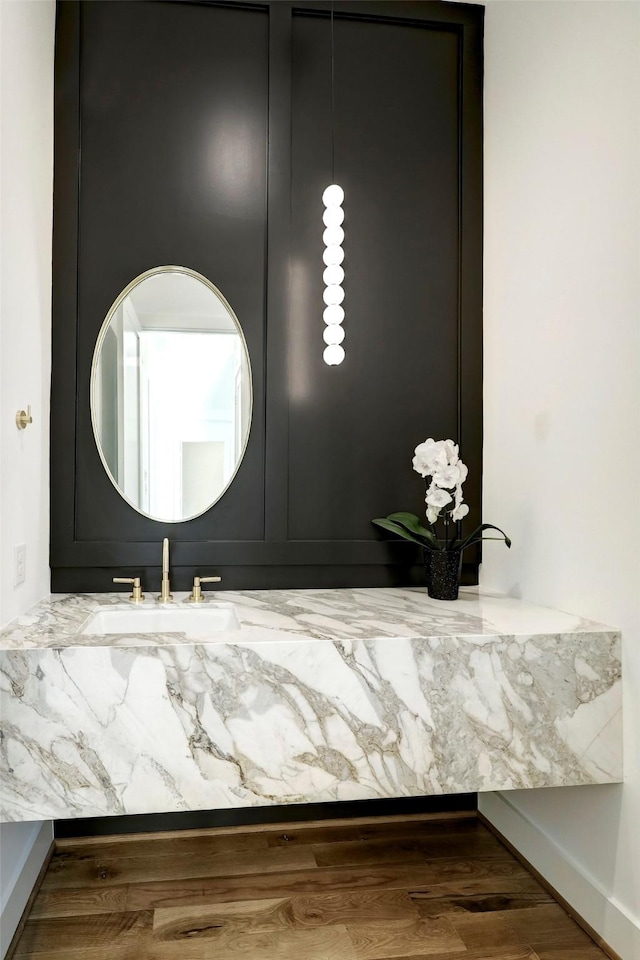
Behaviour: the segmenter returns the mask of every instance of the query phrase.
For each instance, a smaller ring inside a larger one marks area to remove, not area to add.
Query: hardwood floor
[[[312,960],[598,960],[607,956],[512,855],[474,816],[445,814],[420,817],[219,829],[177,833],[60,841],[14,953],[14,960]]]

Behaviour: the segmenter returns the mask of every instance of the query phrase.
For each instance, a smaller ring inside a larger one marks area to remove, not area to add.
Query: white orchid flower
[[[458,445],[449,439],[436,441],[432,438],[429,438],[415,448],[412,464],[414,470],[424,477],[442,473],[447,468],[460,464]],[[447,485],[454,486],[455,481]]]
[[[420,474],[423,478],[429,475],[431,468],[430,464],[421,459],[417,454],[412,461],[412,466],[415,471]]]
[[[428,506],[426,512],[426,516],[429,523],[433,524],[438,520],[440,513],[439,509],[435,507]]]
[[[427,505],[432,507],[441,508],[452,502],[452,498],[448,492],[432,483],[425,498]]]
[[[457,486],[460,482],[460,471],[457,465],[446,465],[437,469],[433,476],[433,481],[438,487],[450,489]]]
[[[454,508],[451,513],[452,520],[456,522],[462,520],[469,512],[469,507],[463,502],[462,487],[461,481],[456,487],[454,494]]]
[[[461,504],[457,504],[451,513],[452,521],[460,521],[469,513],[469,509],[468,505],[464,503],[459,503]]]
[[[449,439],[439,442],[443,444],[443,448],[448,460],[449,464],[454,465],[458,463],[459,457],[459,449],[456,443]]]
[[[433,464],[433,468],[431,472],[433,474],[445,469],[449,466],[449,463],[445,449],[441,449],[438,453],[434,459]]]
[[[424,477],[432,474],[436,464],[436,459],[440,450],[439,446],[432,438],[428,438],[427,440],[417,446],[414,451],[415,455],[412,462],[413,468],[417,472]]]
[[[460,459],[458,445],[449,439],[436,441],[431,437],[415,448],[412,464],[414,470],[426,479],[425,514],[431,530],[421,528],[418,518],[412,514],[402,513],[392,514],[385,518],[374,519],[372,523],[407,539],[414,539],[428,549],[451,555],[453,551],[458,555],[466,548],[485,539],[499,539],[495,537],[483,537],[484,530],[493,529],[503,537],[507,547],[511,547],[511,541],[502,530],[489,524],[480,524],[472,534],[462,540],[461,525],[451,530],[452,524],[459,524],[470,514],[470,508],[464,501],[462,487],[468,476],[468,466]],[[442,585],[434,578],[433,582],[428,584],[429,595],[442,599],[454,599],[455,591],[441,589]],[[441,525],[443,529],[438,533],[437,525]]]

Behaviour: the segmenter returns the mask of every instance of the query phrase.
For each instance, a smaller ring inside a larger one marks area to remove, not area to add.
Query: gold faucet
[[[169,566],[169,539],[164,537],[162,551],[162,570],[161,593],[157,600],[161,603],[167,603],[172,602],[173,597],[170,591]]]

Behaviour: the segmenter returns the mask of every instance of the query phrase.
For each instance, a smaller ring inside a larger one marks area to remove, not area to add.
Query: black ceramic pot
[[[428,594],[431,598],[450,601],[458,599],[462,557],[462,552],[458,550],[431,550],[424,548],[424,562]]]

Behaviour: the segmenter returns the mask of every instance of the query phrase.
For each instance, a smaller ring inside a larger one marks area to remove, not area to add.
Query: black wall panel
[[[79,541],[118,541],[125,529],[129,540],[148,540],[154,523],[134,511],[118,495],[102,470],[92,435],[89,402],[91,360],[98,332],[113,300],[131,279],[148,269],[164,264],[186,265],[208,277],[225,293],[241,322],[247,340],[255,378],[255,410],[251,444],[238,475],[224,499],[210,514],[182,525],[192,539],[208,539],[213,520],[216,539],[262,539],[264,527],[263,474],[264,452],[264,365],[268,68],[268,16],[262,11],[168,3],[89,2],[81,7],[81,157],[78,263],[78,414],[76,536]]]
[[[377,538],[369,520],[397,509],[419,510],[425,487],[410,465],[413,448],[427,435],[457,437],[458,289],[458,38],[455,31],[433,30],[424,25],[334,19],[335,107],[335,175],[345,191],[345,363],[334,369],[322,361],[322,251],[321,194],[332,175],[331,94],[331,25],[329,20],[297,14],[293,21],[292,202],[293,295],[300,307],[290,318],[289,536],[293,539],[360,540]]]
[[[52,415],[52,584],[54,590],[109,590],[111,576],[142,572],[149,591],[159,574],[161,537],[171,538],[174,586],[185,589],[194,573],[219,571],[225,587],[385,585],[419,580],[418,557],[411,544],[383,542],[369,519],[399,509],[422,510],[423,483],[410,467],[413,447],[428,435],[457,438],[471,473],[464,491],[472,509],[469,526],[480,521],[481,435],[481,164],[482,8],[438,2],[335,0],[335,177],[345,187],[346,361],[338,368],[322,362],[322,191],[332,176],[330,2],[199,3],[155,0],[62,0],[57,6]],[[254,377],[254,416],[249,446],[238,475],[224,497],[202,516],[182,524],[157,523],[138,514],[121,499],[104,473],[93,439],[89,406],[89,373],[97,333],[114,298],[138,273],[163,263],[189,266],[211,279],[232,303],[247,337]],[[478,554],[468,557],[467,579],[477,573]]]

